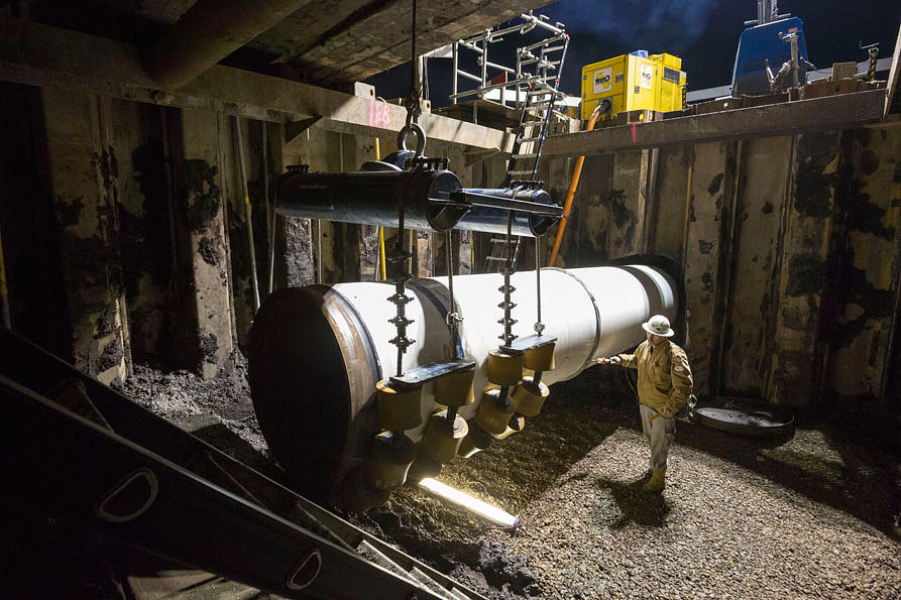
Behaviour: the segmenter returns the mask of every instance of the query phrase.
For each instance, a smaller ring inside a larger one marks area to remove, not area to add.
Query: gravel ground
[[[897,442],[897,424],[886,420],[863,423],[864,412],[820,416],[816,422],[799,413],[797,434],[790,440],[760,440],[733,435],[680,421],[670,462],[667,489],[661,494],[645,494],[641,489],[647,458],[636,407],[619,373],[597,369],[585,373],[576,380],[555,385],[542,414],[528,423],[525,430],[466,461],[458,460],[445,467],[439,479],[518,515],[523,525],[515,535],[495,528],[415,487],[396,490],[387,504],[365,514],[346,517],[493,599],[660,598],[901,598],[901,556],[897,524],[901,506],[901,470]],[[250,407],[243,362],[238,354],[232,375],[209,383],[184,372],[166,375],[139,368],[123,390],[138,402],[176,422],[187,423],[216,414],[223,427],[243,440],[243,460],[274,469]]]

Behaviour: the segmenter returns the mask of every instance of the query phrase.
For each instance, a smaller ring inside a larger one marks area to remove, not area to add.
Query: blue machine
[[[740,37],[734,68],[732,86],[734,96],[768,93],[771,91],[767,69],[767,61],[773,73],[777,72],[786,62],[791,62],[791,44],[786,37],[797,33],[799,79],[802,83],[805,81],[808,59],[802,20],[797,17],[791,17],[762,24],[744,30]]]

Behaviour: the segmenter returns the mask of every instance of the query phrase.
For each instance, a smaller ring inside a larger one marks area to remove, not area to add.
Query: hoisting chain
[[[403,372],[402,359],[408,347],[416,341],[407,337],[406,327],[415,321],[406,317],[405,310],[406,304],[412,301],[412,297],[406,295],[405,290],[406,282],[413,277],[408,270],[407,261],[413,255],[404,248],[404,210],[402,204],[399,211],[399,220],[394,249],[387,260],[396,265],[393,281],[395,285],[395,293],[387,299],[397,306],[397,315],[388,321],[397,327],[397,335],[388,342],[397,347],[397,376],[401,376]]]
[[[512,333],[512,327],[518,321],[512,318],[512,309],[516,307],[516,303],[512,303],[512,293],[516,288],[511,285],[511,276],[515,271],[513,264],[512,225],[513,216],[511,211],[508,211],[504,266],[502,267],[502,271],[504,278],[504,282],[502,286],[497,289],[504,294],[504,301],[497,305],[504,310],[504,317],[497,322],[504,325],[504,334],[498,337],[503,340],[505,345],[510,345],[518,337]]]
[[[426,136],[423,128],[419,125],[418,120],[422,113],[421,100],[422,91],[421,84],[417,87],[417,79],[416,75],[418,58],[416,52],[416,0],[413,0],[411,39],[412,52],[410,86],[407,96],[404,100],[403,105],[407,111],[406,123],[398,134],[397,143],[400,150],[407,150],[406,142],[409,134],[415,134],[417,138],[417,143],[415,151],[415,158],[423,155],[426,143]]]
[[[415,321],[406,317],[405,306],[414,299],[406,294],[406,284],[412,277],[406,262],[413,256],[405,247],[405,224],[403,199],[400,200],[398,226],[394,248],[387,260],[396,265],[393,281],[395,285],[395,293],[387,299],[397,306],[397,315],[388,321],[397,327],[397,335],[389,342],[397,347],[397,376],[401,376],[403,372],[402,359],[408,347],[415,343],[414,339],[407,337],[406,327]],[[425,146],[425,133],[417,123],[421,110],[416,83],[416,0],[413,0],[411,34],[412,60],[410,89],[404,104],[407,111],[406,125],[398,134],[398,145],[401,150],[406,150],[406,137],[412,132],[417,134],[418,138],[415,158],[420,157]]]

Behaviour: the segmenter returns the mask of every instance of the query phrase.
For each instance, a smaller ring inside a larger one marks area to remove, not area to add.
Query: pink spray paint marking
[[[369,126],[376,126],[381,125],[390,126],[390,110],[388,104],[374,99],[372,99],[370,103],[369,112]]]
[[[632,144],[636,143],[637,140],[636,123],[632,123]]]

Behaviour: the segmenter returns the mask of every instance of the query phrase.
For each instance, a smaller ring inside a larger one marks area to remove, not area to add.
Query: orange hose
[[[575,166],[560,222],[558,227],[554,244],[548,264],[548,266],[554,266],[556,261],[561,244],[563,236],[571,210],[575,192],[577,188],[585,158],[583,155],[578,157]],[[598,107],[594,110],[588,122],[586,131],[592,131],[600,115],[600,102]]]

